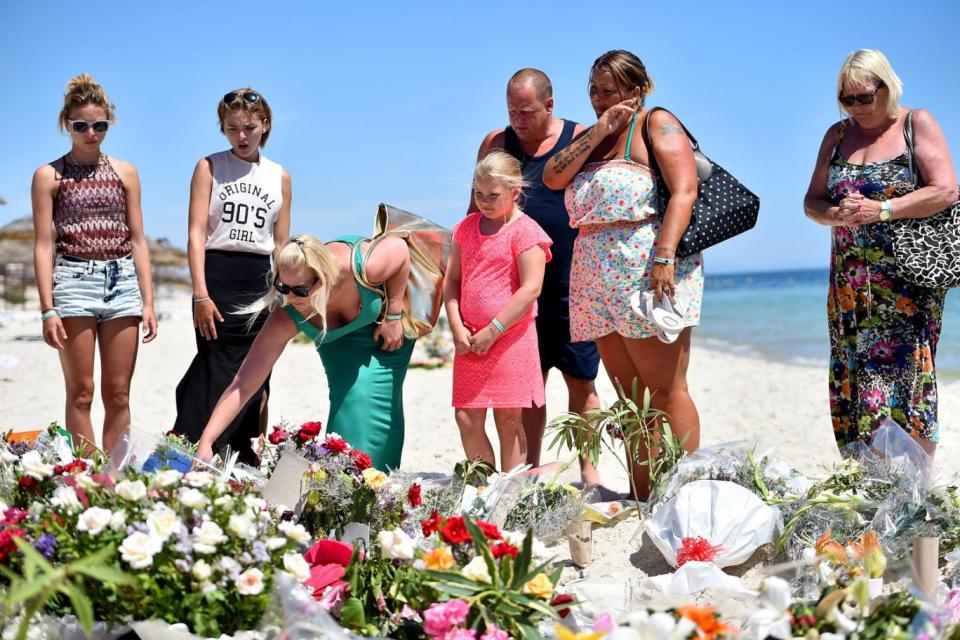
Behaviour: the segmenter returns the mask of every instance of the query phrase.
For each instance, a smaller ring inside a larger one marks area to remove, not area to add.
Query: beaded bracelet
[[[41,320],[44,321],[52,317],[56,317],[59,315],[56,309],[50,309],[41,313]]]
[[[669,265],[675,265],[675,259],[666,257],[656,256],[653,260],[654,264]]]
[[[491,319],[491,325],[502,335],[505,331],[505,327],[495,318]]]

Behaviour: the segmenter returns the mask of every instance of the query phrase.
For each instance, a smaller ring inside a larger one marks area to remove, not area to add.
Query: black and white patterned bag
[[[755,226],[759,211],[759,198],[727,171],[704,155],[700,150],[698,142],[682,123],[677,119],[692,144],[698,175],[698,196],[694,204],[690,222],[676,249],[676,256],[682,258],[696,253],[749,230]],[[665,214],[670,193],[659,172],[648,133],[650,117],[657,110],[666,110],[661,107],[652,107],[647,114],[643,134],[651,165],[657,177],[658,201],[658,211],[661,216]]]
[[[946,209],[926,218],[898,219],[893,224],[893,250],[899,274],[910,283],[929,288],[948,288],[960,286],[960,200]],[[915,161],[912,122],[912,110],[905,117],[903,130],[907,145],[910,172],[915,185],[919,188],[924,184]]]

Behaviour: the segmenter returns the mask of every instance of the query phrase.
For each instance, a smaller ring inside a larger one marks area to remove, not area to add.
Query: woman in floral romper
[[[647,112],[642,103],[653,86],[640,59],[626,51],[610,51],[596,60],[590,73],[590,98],[599,121],[551,159],[544,171],[544,183],[552,189],[566,188],[566,203],[572,226],[579,228],[570,275],[571,336],[575,340],[595,340],[608,375],[629,394],[633,383],[652,392],[652,406],[669,414],[671,428],[685,440],[684,447],[691,452],[699,446],[699,417],[686,385],[691,329],[699,323],[703,284],[702,257],[698,254],[676,259],[674,250],[688,225],[697,193],[697,174],[690,142],[676,118],[662,109],[651,114],[649,135],[652,150],[644,144],[643,129]],[[657,296],[683,301],[684,328],[675,342],[665,344],[657,336],[657,327],[632,311],[629,300],[634,292],[651,288]],[[653,153],[672,196],[662,218],[656,208],[656,183],[651,167]],[[648,466],[632,465],[633,482],[639,498],[644,499],[648,492]]]
[[[937,393],[934,363],[946,290],[916,286],[900,277],[893,252],[893,226],[900,218],[923,218],[939,212],[957,200],[957,183],[945,140],[933,116],[919,109],[913,113],[916,163],[924,186],[918,188],[910,171],[902,125],[909,110],[899,107],[902,84],[882,52],[864,49],[850,54],[838,77],[838,102],[850,118],[832,126],[825,136],[805,202],[806,216],[833,229],[828,315],[831,350],[829,378],[830,408],[835,437],[839,446],[869,438],[889,418],[914,437],[932,455],[938,442]]]

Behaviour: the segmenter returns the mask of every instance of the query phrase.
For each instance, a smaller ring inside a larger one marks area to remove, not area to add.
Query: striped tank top
[[[94,260],[112,260],[131,254],[130,233],[126,218],[127,206],[124,185],[105,154],[101,156],[96,165],[76,165],[67,162],[66,155],[62,160],[62,172],[58,191],[53,203],[53,220],[57,235],[56,250],[59,254]]]

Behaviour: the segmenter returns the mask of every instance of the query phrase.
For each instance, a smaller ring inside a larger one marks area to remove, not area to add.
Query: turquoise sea
[[[737,353],[798,363],[826,366],[829,355],[829,348],[826,319],[826,300],[829,272],[824,269],[728,274],[707,276],[700,326],[694,332],[694,343]],[[952,380],[960,377],[960,304],[954,298],[957,293],[948,293],[936,363],[939,377]]]

